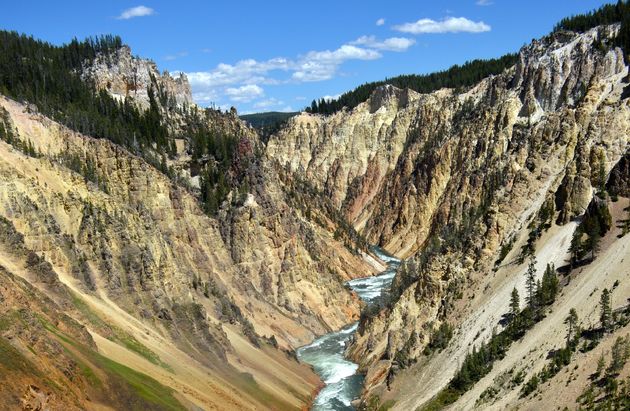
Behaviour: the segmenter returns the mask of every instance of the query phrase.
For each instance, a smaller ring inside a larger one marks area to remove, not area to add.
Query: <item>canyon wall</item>
[[[304,114],[289,121],[287,128],[272,138],[267,152],[294,173],[306,176],[326,192],[366,239],[409,261],[398,272],[392,287],[393,299],[378,312],[366,316],[348,353],[366,374],[364,405],[373,397],[400,402],[400,409],[413,409],[427,401],[448,383],[472,346],[488,339],[508,308],[510,293],[515,285],[524,296],[524,275],[527,259],[519,258],[521,247],[533,247],[539,277],[549,262],[564,267],[575,223],[607,180],[609,173],[628,150],[630,115],[627,98],[628,71],[622,50],[613,45],[619,25],[594,28],[583,34],[560,31],[527,45],[520,51],[516,65],[465,90],[444,89],[422,95],[385,86],[358,107],[326,117]],[[422,354],[436,326],[446,321],[455,326],[455,334],[445,355],[428,357]],[[623,277],[624,242],[611,258],[610,279]],[[596,292],[595,270],[589,268],[580,277]],[[563,313],[579,300],[567,297],[556,309]],[[548,224],[548,233],[530,240],[531,231]],[[542,363],[538,360],[524,368],[528,374]],[[556,315],[549,327],[563,328]],[[507,398],[515,400],[516,389]],[[580,315],[592,316],[585,308]],[[541,341],[533,338],[530,348]]]

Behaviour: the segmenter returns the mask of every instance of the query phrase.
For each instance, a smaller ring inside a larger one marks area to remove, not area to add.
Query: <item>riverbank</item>
[[[345,358],[345,349],[348,342],[356,331],[358,323],[350,324],[338,331],[326,334],[314,340],[311,344],[296,349],[297,356],[300,361],[310,364],[325,384],[314,399],[311,409],[315,411],[338,411],[353,410],[352,401],[358,398],[362,389],[364,376],[356,373],[358,365]],[[389,255],[375,246],[372,250],[380,260],[386,263],[387,267],[379,275],[352,280],[347,283],[359,296],[368,305],[378,304],[382,298],[385,298],[400,262],[397,258]]]

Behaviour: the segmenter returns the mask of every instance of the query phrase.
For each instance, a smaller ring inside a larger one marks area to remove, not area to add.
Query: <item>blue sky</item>
[[[234,106],[242,113],[276,110],[287,111],[303,109],[314,98],[338,95],[365,82],[408,73],[428,73],[476,58],[496,57],[517,50],[524,44],[549,32],[555,23],[563,17],[597,8],[607,1],[577,0],[516,1],[511,0],[407,1],[391,0],[378,2],[368,0],[266,1],[79,1],[9,1],[1,7],[0,28],[19,31],[60,45],[74,37],[111,33],[120,35],[136,55],[153,59],[161,69],[186,72],[191,82],[195,101],[204,106],[214,104],[223,108]]]

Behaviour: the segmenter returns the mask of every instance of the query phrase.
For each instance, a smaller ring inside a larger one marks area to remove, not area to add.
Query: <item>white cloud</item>
[[[374,48],[374,49],[390,51],[400,52],[405,51],[414,44],[415,44],[415,40],[413,39],[402,37],[394,37],[386,39],[382,41],[378,41],[374,36],[362,36],[349,44],[360,45],[369,48]]]
[[[190,82],[193,87],[205,88],[232,85],[241,83],[248,84],[272,84],[276,81],[266,77],[266,74],[275,70],[288,70],[292,63],[283,58],[275,58],[273,59],[261,62],[251,59],[242,60],[233,65],[221,63],[214,69],[210,71],[187,73]]]
[[[117,18],[118,19],[125,20],[137,17],[149,16],[155,14],[155,10],[145,6],[141,5],[124,10]]]
[[[239,87],[226,88],[225,92],[226,96],[228,96],[232,101],[245,103],[250,102],[255,99],[264,96],[264,90],[260,86],[253,84],[250,84]]]
[[[292,79],[299,82],[309,82],[326,80],[332,78],[341,64],[346,61],[351,60],[374,60],[383,57],[378,51],[360,47],[350,44],[345,44],[335,50],[315,51],[309,52],[296,62],[296,69],[292,75]]]
[[[356,60],[367,61],[379,59],[384,51],[405,51],[415,43],[414,39],[399,37],[393,37],[381,41],[372,36],[363,36],[355,41],[344,44],[333,50],[310,51],[292,58],[278,57],[262,61],[251,59],[245,59],[232,64],[221,63],[211,70],[186,73],[193,90],[193,98],[197,103],[206,104],[211,102],[224,103],[224,98],[236,102],[250,102],[264,96],[264,90],[259,86],[321,81],[333,78],[338,72],[341,65],[347,61]],[[270,104],[270,102],[263,100],[254,104]],[[276,107],[280,106],[284,103],[277,103]]]
[[[271,98],[263,100],[257,102],[252,105],[256,109],[260,109],[267,110],[284,104],[284,102],[275,98]]]
[[[385,24],[385,19],[383,18],[379,18],[376,22],[376,26],[381,26]]]
[[[216,102],[219,97],[215,90],[204,90],[202,91],[197,91],[193,92],[193,100],[200,104],[207,104]]]
[[[393,29],[401,32],[414,34],[435,33],[457,33],[462,32],[477,33],[490,31],[491,27],[482,21],[475,22],[463,17],[449,17],[440,21],[436,21],[428,18],[421,19],[415,22],[398,25],[394,26]]]
[[[214,88],[236,84],[280,84],[279,80],[269,77],[270,73],[276,71],[292,72],[292,80],[301,82],[325,80],[331,78],[335,73],[339,65],[348,60],[372,60],[383,57],[378,51],[346,44],[333,51],[328,50],[322,51],[312,51],[293,60],[280,57],[264,61],[257,61],[253,59],[242,60],[233,65],[221,63],[211,71],[186,73],[193,88]]]
[[[340,98],[341,94],[336,94],[338,95],[326,95],[322,97],[325,101],[329,101],[336,100]]]
[[[477,0],[476,4],[479,6],[489,6],[493,4],[493,1],[489,0]]]
[[[186,51],[182,51],[177,53],[169,55],[166,55],[163,59],[167,61],[172,61],[177,59],[181,57],[185,57],[188,56],[188,52]]]

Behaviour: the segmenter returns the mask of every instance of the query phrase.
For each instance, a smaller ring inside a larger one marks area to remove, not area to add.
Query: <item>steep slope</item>
[[[604,51],[593,50],[592,45],[600,37],[609,37],[615,34],[595,31],[576,40],[570,33],[561,33],[533,44],[527,52],[521,52],[517,65],[502,75],[488,78],[465,93],[447,89],[421,96],[410,90],[397,90],[390,86],[382,87],[366,102],[351,111],[342,111],[328,117],[303,114],[290,121],[288,127],[272,138],[267,151],[270,156],[296,173],[303,174],[333,198],[357,229],[365,234],[367,238],[402,256],[412,255],[421,248],[431,234],[430,228],[442,226],[450,219],[461,221],[464,209],[472,209],[481,203],[480,194],[493,192],[508,174],[515,174],[524,166],[533,167],[527,153],[528,135],[535,134],[539,140],[558,132],[558,127],[572,127],[563,118],[583,114],[577,109],[589,90],[609,86],[595,82],[619,82],[623,76],[623,57],[620,49]],[[579,185],[573,199],[576,213],[589,202]],[[610,90],[601,90],[592,98],[608,98]],[[493,181],[484,171],[489,168],[496,174]],[[617,32],[616,26],[605,30]],[[592,101],[588,104],[600,104],[605,102]],[[565,134],[578,133],[567,129]],[[467,162],[474,155],[476,162]],[[607,54],[602,61],[600,54]]]
[[[448,384],[469,351],[503,328],[513,287],[525,296],[524,275],[529,254],[535,255],[537,276],[541,276],[548,262],[564,267],[576,223],[606,181],[610,172],[628,150],[629,114],[627,97],[628,73],[623,51],[613,45],[620,25],[601,26],[580,34],[562,30],[522,48],[515,66],[464,91],[445,89],[422,95],[389,87],[381,88],[366,102],[327,117],[303,114],[290,120],[287,128],[270,139],[267,154],[296,174],[305,176],[327,193],[366,239],[399,256],[410,258],[394,279],[391,302],[379,312],[364,316],[348,354],[367,373],[363,405],[394,400],[398,409],[412,409],[427,402]],[[603,267],[607,267],[612,282],[627,275],[624,260],[628,253],[626,241],[608,233],[606,250],[577,277],[585,286],[575,291],[573,280],[553,306],[553,313],[529,332],[536,336],[511,348],[497,370],[507,371],[513,366],[523,367],[528,378],[545,363],[541,353],[560,342],[564,319],[571,305],[582,304],[582,297],[600,298],[596,290],[612,286],[595,275]],[[422,353],[440,324],[448,322],[456,329],[447,350],[427,356]],[[493,371],[460,400],[453,409],[470,408],[501,371]],[[520,387],[513,387],[499,404],[517,400]],[[620,308],[629,291],[622,288],[613,307]],[[579,314],[582,318],[595,315],[585,305]],[[539,330],[555,330],[555,338]]]
[[[343,111],[328,117],[303,113],[289,120],[288,125],[269,140],[266,155],[291,172],[301,175],[331,199],[336,207],[341,208],[356,228],[362,229],[365,222],[361,212],[370,208],[374,197],[381,189],[386,178],[393,169],[404,146],[415,112],[414,102],[419,98],[417,93],[409,90],[399,90],[387,85],[375,93],[370,100],[351,112]]]
[[[308,367],[298,364],[291,351],[319,335],[358,319],[360,300],[342,285],[345,280],[375,273],[379,266],[357,250],[356,238],[331,207],[321,202],[305,207],[318,194],[258,157],[259,143],[256,135],[232,113],[208,112],[192,106],[183,111],[177,95],[190,95],[183,79],[173,85],[169,76],[155,78],[154,67],[145,61],[129,57],[125,48],[105,63],[96,58],[94,68],[85,68],[91,79],[117,97],[119,89],[106,82],[119,82],[127,73],[145,70],[153,86],[164,83],[166,101],[174,100],[175,108],[165,121],[173,131],[179,151],[171,158],[162,157],[169,177],[124,148],[105,139],[95,139],[73,131],[38,113],[37,109],[0,96],[0,175],[0,215],[22,240],[23,250],[7,245],[0,247],[0,262],[12,277],[22,278],[53,299],[58,309],[86,327],[91,335],[90,352],[124,364],[174,391],[181,402],[212,409],[298,409],[307,403],[320,382]],[[190,117],[215,129],[238,136],[233,159],[227,170],[248,184],[231,188],[215,216],[208,216],[201,207],[194,184],[186,184],[186,177],[200,161],[210,162],[213,158],[191,159]],[[30,263],[23,261],[23,255],[51,266],[46,280],[33,276]],[[144,108],[144,93],[132,94],[126,98]],[[18,396],[26,387],[16,384],[9,394]],[[91,408],[85,397],[78,398],[77,406]],[[12,340],[23,355],[28,345]],[[68,393],[55,393],[59,401],[69,400]],[[54,330],[45,330],[46,338],[57,338]],[[13,300],[2,300],[2,306],[10,310]],[[80,384],[70,384],[75,392],[85,388]],[[141,153],[145,158],[153,155],[150,148]]]
[[[190,403],[167,387],[145,374],[139,373],[125,366],[129,361],[115,362],[99,354],[95,343],[89,330],[71,317],[81,315],[72,303],[77,301],[68,289],[61,284],[51,265],[26,248],[23,239],[8,220],[1,218],[0,223],[0,246],[3,264],[0,268],[0,301],[4,308],[0,317],[0,378],[3,388],[0,392],[0,400],[6,409],[101,409],[137,407],[147,409],[185,409],[182,405]],[[139,342],[118,329],[115,336],[124,338],[136,347],[145,347]],[[43,293],[31,284],[45,285],[49,292]],[[11,258],[6,257],[10,249]]]
[[[45,155],[35,158],[28,157],[2,142],[2,213],[24,238],[25,247],[51,263],[61,282],[73,290],[69,298],[60,298],[60,304],[73,307],[81,313],[76,317],[90,328],[100,351],[116,361],[125,363],[179,391],[195,403],[208,407],[221,405],[228,399],[238,408],[250,408],[270,397],[257,383],[239,375],[239,370],[251,372],[263,384],[271,385],[275,393],[270,403],[287,401],[297,408],[308,396],[317,380],[310,373],[256,337],[252,326],[234,302],[236,280],[229,255],[214,223],[199,211],[195,199],[178,189],[151,167],[110,143],[77,135],[45,119],[25,113],[20,105],[4,100],[20,135],[37,141],[38,151],[47,150]],[[83,154],[87,152],[99,159],[98,174],[100,178],[98,186],[62,166],[57,158],[69,155],[68,146]],[[260,373],[273,363],[292,375],[296,372],[307,377],[303,382],[293,377],[282,379],[295,382],[294,395],[279,381],[265,380]],[[241,365],[241,351],[247,355],[250,350],[258,353],[258,363]],[[7,247],[2,250],[3,264],[15,260],[14,249]],[[250,336],[253,343],[236,345],[244,333]],[[15,273],[29,279],[20,264],[14,263]],[[112,347],[107,338],[96,338],[98,334],[107,337],[125,347]],[[121,330],[121,336],[109,335],[111,327]],[[46,283],[36,283],[45,292],[51,292]],[[179,214],[187,217],[177,223]],[[202,286],[193,286],[197,280]],[[106,193],[98,188],[106,187]]]
[[[517,252],[504,256],[507,263],[493,270],[493,263],[499,259],[501,245],[535,255],[539,277],[549,262],[564,267],[575,224],[567,221],[584,213],[595,191],[628,148],[628,105],[622,97],[627,71],[620,49],[598,49],[592,44],[614,35],[616,27],[594,29],[582,35],[560,32],[522,49],[515,69],[483,82],[463,95],[451,97],[456,109],[437,96],[419,117],[419,136],[410,140],[387,187],[381,192],[378,203],[395,205],[376,212],[368,223],[370,235],[405,256],[422,246],[423,252],[395,281],[395,295],[401,296],[384,313],[365,324],[350,354],[361,360],[368,373],[367,397],[397,383],[396,369],[409,361],[421,361],[408,372],[421,373],[413,382],[423,390],[397,391],[404,400],[395,406],[401,409],[416,408],[445,387],[473,346],[488,340],[509,309],[510,293],[514,286],[525,296],[524,275],[526,268]],[[525,365],[527,376],[545,360],[530,361],[544,350],[542,342],[557,343],[547,331],[560,329],[570,307],[581,303],[580,294],[567,292],[568,297],[557,302],[552,315],[530,332],[539,336],[509,350],[504,361],[490,375]],[[423,359],[422,351],[429,341],[435,321],[448,321],[457,328],[445,354]],[[626,273],[623,261],[628,251],[623,241],[599,258],[606,259],[609,251],[617,256],[605,263],[619,281]],[[457,409],[473,407],[481,391],[489,387],[485,379],[453,406]],[[583,274],[592,297],[595,289],[605,287],[595,268]],[[505,401],[515,401],[518,390],[514,386]],[[549,233],[538,239],[545,225],[550,225]],[[524,364],[513,363],[524,357]],[[440,129],[439,124],[453,125]],[[627,289],[619,293],[627,297]]]

